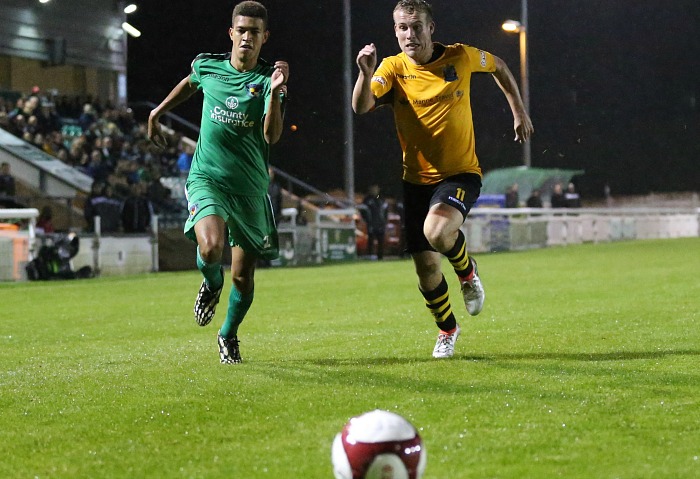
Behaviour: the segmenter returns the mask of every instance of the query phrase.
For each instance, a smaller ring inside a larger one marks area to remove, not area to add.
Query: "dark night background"
[[[604,184],[609,184],[613,195],[676,191],[697,191],[700,184],[700,114],[698,103],[700,85],[700,0],[530,0],[528,28],[531,114],[535,128],[532,149],[532,166],[585,169],[577,183],[584,197],[602,197]],[[290,63],[289,102],[285,125],[297,124],[297,132],[286,130],[281,141],[272,149],[272,164],[320,188],[344,188],[344,150],[343,27],[342,0],[303,2],[263,0],[269,11],[271,36],[260,55],[268,60],[284,59]],[[191,60],[200,52],[229,52],[232,45],[227,35],[234,0],[171,0],[167,2],[138,2],[139,8],[128,20],[144,33],[139,39],[129,38],[128,91],[129,100],[160,102],[177,82],[188,74]],[[436,41],[469,43],[503,58],[519,82],[520,70],[517,35],[508,35],[500,29],[504,19],[520,19],[520,0],[462,1],[433,1]],[[362,193],[371,183],[379,183],[389,195],[399,193],[401,154],[389,108],[355,118],[355,188]],[[511,109],[490,75],[473,76],[472,99],[478,154],[484,170],[522,164],[521,147],[513,142]],[[395,0],[354,0],[352,8],[352,58],[365,43],[375,42],[380,58],[399,53],[391,18]],[[198,124],[201,104],[199,96],[173,111]],[[358,72],[353,62],[353,83]]]

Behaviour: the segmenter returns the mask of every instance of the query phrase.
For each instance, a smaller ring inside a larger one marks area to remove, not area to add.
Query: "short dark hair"
[[[431,4],[424,0],[400,0],[396,5],[394,9],[394,13],[398,10],[403,10],[412,15],[415,12],[422,12],[426,14],[428,21],[433,21],[433,15],[432,8]]]
[[[244,1],[237,4],[234,8],[232,15],[232,24],[236,16],[242,16],[262,19],[264,24],[264,28],[267,29],[268,21],[268,16],[266,7],[262,4],[256,1]]]

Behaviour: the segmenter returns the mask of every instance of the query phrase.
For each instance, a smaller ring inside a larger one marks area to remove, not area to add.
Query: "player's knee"
[[[200,255],[205,262],[210,263],[217,262],[221,260],[223,253],[223,244],[221,244],[210,237],[205,237],[200,239],[198,243]]]
[[[253,276],[248,274],[233,272],[232,275],[232,282],[234,287],[241,293],[246,294],[250,292],[253,288]]]
[[[444,224],[426,223],[424,226],[424,235],[432,247],[439,252],[443,252],[449,250],[452,245],[449,243],[454,243],[453,232],[446,229]]]

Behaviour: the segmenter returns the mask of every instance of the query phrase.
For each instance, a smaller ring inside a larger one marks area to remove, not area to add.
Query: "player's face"
[[[234,18],[233,25],[229,30],[229,35],[233,43],[233,53],[236,58],[245,63],[252,60],[257,60],[262,46],[268,40],[269,32],[264,29],[264,22],[261,18],[248,17],[239,15]]]
[[[400,9],[393,13],[395,34],[401,49],[407,56],[415,62],[420,64],[428,61],[432,54],[432,34],[434,30],[434,22],[429,21],[425,12],[417,12],[409,13],[404,10]]]

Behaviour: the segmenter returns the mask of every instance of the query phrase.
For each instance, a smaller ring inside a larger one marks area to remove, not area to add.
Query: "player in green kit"
[[[289,65],[282,60],[271,64],[259,58],[261,48],[269,36],[266,7],[255,1],[244,1],[234,7],[229,35],[232,42],[232,52],[221,54],[201,54],[193,61],[190,72],[149,115],[148,137],[159,146],[166,146],[160,130],[159,117],[201,90],[204,96],[200,133],[186,185],[189,214],[184,230],[186,236],[197,243],[197,265],[204,278],[195,302],[194,310],[196,322],[201,326],[207,325],[213,318],[224,285],[224,275],[221,261],[226,239],[232,248],[232,286],[225,320],[217,336],[221,363],[230,364],[242,362],[237,332],[253,300],[255,266],[258,259],[275,259],[278,255],[278,242],[275,222],[267,190],[269,182],[268,165],[269,145],[277,142],[282,134],[285,84],[289,76]]]

